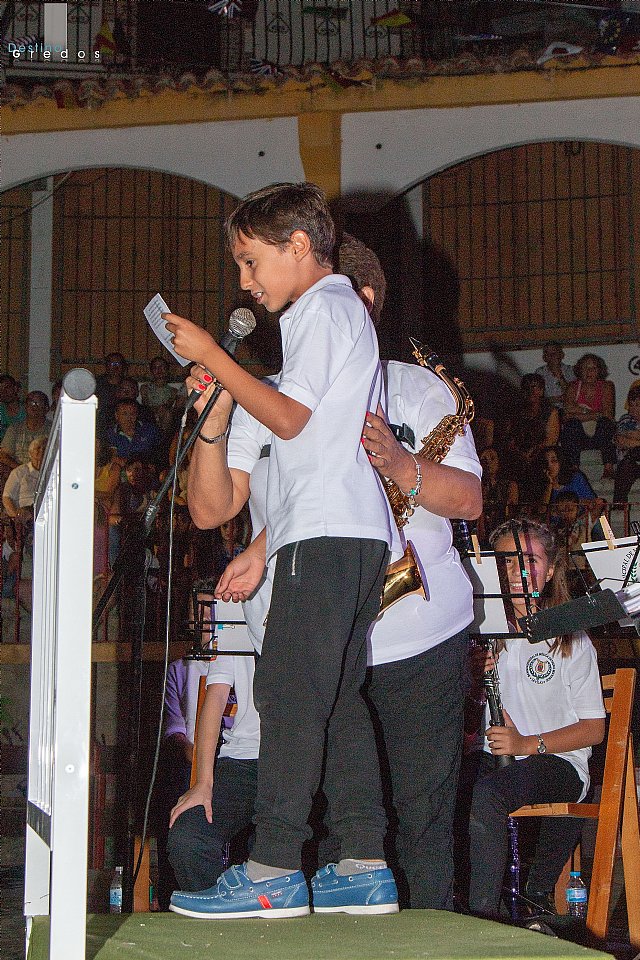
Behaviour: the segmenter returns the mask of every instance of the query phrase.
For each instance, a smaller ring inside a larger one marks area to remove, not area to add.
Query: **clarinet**
[[[488,641],[485,645],[485,650],[491,650],[494,655],[494,667],[483,674],[483,686],[487,701],[492,726],[505,726],[499,686],[499,677],[497,667],[495,664],[495,653],[494,646],[492,641]],[[506,755],[501,755],[494,758],[498,767],[502,767],[506,766],[512,762],[513,757]]]

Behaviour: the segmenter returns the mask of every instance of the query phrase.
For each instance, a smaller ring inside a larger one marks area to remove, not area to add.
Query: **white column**
[[[32,196],[33,209],[31,216],[31,260],[30,283],[28,387],[30,391],[38,389],[50,394],[51,381],[50,377],[52,310],[52,247],[53,225],[53,199],[50,195],[54,182],[51,176],[46,182],[47,188],[43,191],[33,191]]]

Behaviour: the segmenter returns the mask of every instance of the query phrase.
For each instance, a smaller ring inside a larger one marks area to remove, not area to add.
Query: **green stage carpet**
[[[357,918],[344,915],[312,915],[306,918],[272,921],[259,919],[216,921],[195,920],[171,914],[90,915],[87,927],[87,960],[178,960],[360,960],[513,960],[568,960],[605,958],[609,955],[542,934],[445,912],[413,910],[386,917]],[[48,918],[34,918],[28,960],[48,960]]]

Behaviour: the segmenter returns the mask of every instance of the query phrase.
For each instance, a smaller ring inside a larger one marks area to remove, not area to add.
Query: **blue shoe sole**
[[[199,912],[170,904],[169,910],[178,914],[192,918],[210,920],[227,920],[251,918],[276,919],[281,919],[305,916],[310,915],[310,906],[305,906],[286,908],[265,908],[242,911],[237,910],[226,912]]]

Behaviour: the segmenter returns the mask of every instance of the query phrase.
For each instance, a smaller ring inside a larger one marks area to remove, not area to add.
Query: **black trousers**
[[[553,755],[536,755],[517,760],[502,768],[494,768],[493,759],[486,754],[481,763],[481,776],[474,788],[469,826],[471,871],[469,897],[469,907],[472,912],[491,917],[497,916],[508,854],[507,818],[510,812],[525,804],[552,802],[576,802],[584,787],[575,768],[566,759]],[[528,890],[551,891],[580,834],[581,821],[568,818],[543,820],[534,863],[527,885]]]
[[[380,775],[370,714],[361,691],[366,675],[366,636],[370,624],[379,612],[381,590],[389,554],[385,542],[349,538],[316,538],[287,545],[278,552],[270,610],[261,657],[257,663],[254,684],[254,700],[262,722],[256,805],[256,837],[251,857],[258,862],[291,870],[300,869],[302,844],[311,834],[307,819],[325,767],[325,790],[332,813],[332,825],[341,843],[341,857],[382,858],[386,819],[381,797]]]
[[[178,817],[168,834],[167,843],[167,854],[180,889],[193,892],[209,888],[214,885],[225,867],[225,847],[240,834],[247,832],[252,828],[257,778],[257,760],[244,760],[222,757],[216,762],[212,800],[213,815],[211,824],[207,821],[203,806],[190,808]]]
[[[388,772],[391,789],[391,799],[396,818],[399,889],[404,906],[453,910],[453,829],[457,782],[461,759],[464,697],[463,680],[469,637],[466,629],[422,654],[408,659],[376,666],[370,670],[366,690],[374,711],[381,749],[383,769]]]

